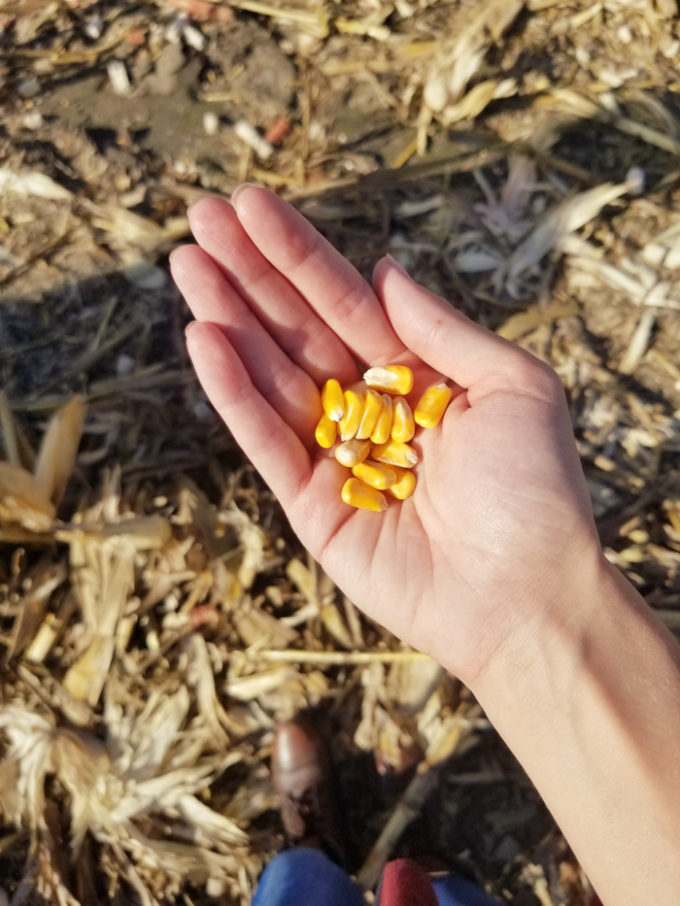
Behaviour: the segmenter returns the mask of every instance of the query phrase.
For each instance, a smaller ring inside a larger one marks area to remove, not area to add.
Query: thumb
[[[422,360],[434,369],[467,389],[474,388],[480,396],[499,388],[520,387],[528,380],[535,385],[535,372],[546,367],[528,353],[501,337],[473,322],[442,298],[416,283],[392,257],[388,256],[378,261],[373,276],[374,288],[394,330],[404,344]]]

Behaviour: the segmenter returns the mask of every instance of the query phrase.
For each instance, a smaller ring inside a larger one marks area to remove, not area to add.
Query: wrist
[[[552,566],[542,582],[536,583],[506,615],[503,633],[473,676],[461,677],[482,703],[508,691],[539,683],[559,684],[561,677],[568,683],[568,676],[578,667],[598,610],[609,600],[613,569],[605,557],[596,539],[589,539],[569,556],[563,551],[559,562]]]

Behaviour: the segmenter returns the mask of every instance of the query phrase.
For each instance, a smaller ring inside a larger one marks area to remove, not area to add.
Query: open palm
[[[359,607],[398,636],[428,653],[462,678],[470,681],[521,622],[534,619],[576,561],[593,547],[594,527],[561,387],[555,375],[534,358],[473,323],[413,281],[388,257],[377,265],[372,286],[289,205],[263,189],[245,185],[230,203],[209,197],[192,207],[190,221],[198,246],[185,246],[172,253],[172,273],[196,318],[187,334],[189,352],[203,387],[233,435],[282,503],[295,532],[332,578]],[[358,379],[365,365],[406,363],[415,371],[416,392],[444,375],[461,388],[437,429],[419,432],[414,443],[421,456],[416,492],[406,502],[393,502],[383,514],[353,509],[339,499],[347,471],[314,444],[314,429],[320,413],[318,389],[327,377],[337,377],[344,386]]]

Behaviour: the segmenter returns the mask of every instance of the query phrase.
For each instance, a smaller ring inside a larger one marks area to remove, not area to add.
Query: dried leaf
[[[8,659],[19,655],[25,650],[32,639],[35,643],[36,632],[40,633],[39,626],[43,619],[51,597],[53,593],[67,578],[67,571],[64,563],[54,563],[49,559],[38,566],[35,572],[31,575],[30,588],[22,597],[17,618],[13,627],[12,638],[6,655]]]
[[[294,557],[288,563],[286,567],[286,573],[288,577],[296,586],[307,601],[318,605],[317,574],[316,569],[316,565],[313,560],[309,566],[305,565],[299,558]]]
[[[325,605],[321,608],[321,619],[326,629],[336,641],[345,648],[350,650],[354,648],[354,641],[337,606],[332,602]]]
[[[215,686],[215,679],[206,641],[198,633],[194,633],[185,641],[185,650],[189,661],[186,674],[187,684],[195,692],[198,709],[213,737],[213,744],[217,748],[226,746],[229,733],[243,733],[247,729],[238,722],[230,717],[220,703]]]
[[[250,701],[288,684],[291,680],[297,682],[299,678],[297,669],[291,665],[284,665],[275,667],[253,674],[244,676],[230,677],[224,685],[224,692],[231,697],[243,701]]]
[[[630,187],[629,183],[612,184],[607,183],[577,194],[561,202],[548,211],[538,224],[512,254],[508,262],[507,270],[509,286],[516,284],[518,280],[561,242],[568,234],[581,227],[598,214],[603,207],[629,191]]]
[[[30,828],[36,829],[44,826],[44,777],[51,767],[51,736],[54,730],[54,722],[39,714],[34,714],[21,707],[9,705],[0,710],[0,727],[9,739],[9,746],[5,758],[7,763],[17,765],[16,796],[3,800],[6,806],[15,810],[9,813],[10,820],[17,826],[24,824]]]
[[[21,465],[16,426],[10,403],[4,390],[0,388],[0,428],[8,462],[12,465],[17,466]],[[0,255],[2,254],[0,246]]]
[[[86,648],[67,673],[64,682],[65,687],[77,700],[86,700],[92,705],[97,703],[104,687],[115,648],[117,628],[134,585],[135,546],[122,537],[114,537],[98,540],[72,540],[70,548],[71,565],[74,570],[74,582],[88,635]]]
[[[501,336],[514,342],[524,335],[544,324],[551,324],[560,318],[574,316],[578,311],[578,307],[574,299],[564,303],[556,302],[547,306],[533,306],[527,310],[510,316],[496,331]]]
[[[192,795],[185,794],[178,800],[177,807],[180,814],[186,821],[194,826],[200,835],[208,837],[211,844],[220,843],[233,846],[244,845],[249,842],[249,837],[236,823],[223,815],[219,814],[202,803]]]
[[[481,82],[476,85],[456,104],[448,105],[443,109],[441,118],[444,125],[451,125],[464,119],[477,117],[488,105],[492,100],[514,96],[517,91],[517,84],[515,79],[510,78],[501,80],[494,79]]]
[[[52,528],[55,515],[55,507],[34,476],[21,467],[0,462],[0,523],[16,523],[33,532],[47,532]]]
[[[261,647],[284,647],[296,638],[296,632],[278,619],[264,611],[255,608],[250,604],[244,604],[242,608],[233,614],[233,618],[236,629],[245,645]]]
[[[59,626],[58,621],[53,613],[48,613],[35,634],[30,644],[26,647],[25,654],[25,659],[30,662],[37,663],[42,663],[56,641],[58,636]]]
[[[649,345],[653,328],[656,322],[657,315],[655,311],[651,309],[647,309],[641,316],[636,329],[631,339],[625,354],[618,367],[619,372],[623,374],[629,375],[634,373],[640,361],[645,354]]]
[[[108,539],[116,539],[138,551],[146,551],[161,548],[168,544],[172,537],[172,528],[169,521],[161,516],[155,515],[126,518],[114,523],[71,525],[57,530],[54,535],[61,541],[84,543],[91,542],[102,542]]]
[[[237,575],[241,589],[248,590],[252,585],[256,575],[261,571],[264,566],[266,538],[262,529],[251,520],[246,513],[240,510],[235,506],[231,506],[227,514],[225,521],[235,529],[242,547],[242,556]]]
[[[422,659],[397,662],[390,667],[386,687],[390,700],[406,712],[415,713],[421,710],[429,697],[440,681],[445,672],[442,667],[432,659]]]
[[[115,640],[112,636],[95,635],[85,651],[69,669],[64,678],[63,685],[67,692],[79,701],[85,701],[91,706],[95,706],[99,700],[114,652]]]
[[[43,437],[34,470],[36,480],[45,495],[57,506],[61,500],[76,461],[76,457],[82,434],[86,405],[83,396],[75,395],[72,400],[54,414]]]
[[[32,196],[48,200],[65,201],[72,199],[72,193],[43,173],[34,171],[22,173],[17,173],[3,166],[0,170],[0,193],[4,192]]]

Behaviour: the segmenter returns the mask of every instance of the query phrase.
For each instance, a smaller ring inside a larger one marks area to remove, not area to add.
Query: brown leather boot
[[[299,719],[277,726],[271,759],[273,785],[279,796],[282,821],[290,845],[307,846],[321,849],[339,865],[344,866],[346,857],[343,842],[344,837],[335,788],[335,782],[329,757],[326,748],[318,735],[308,724]]]

